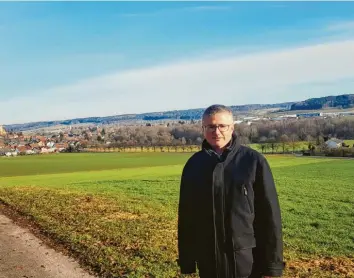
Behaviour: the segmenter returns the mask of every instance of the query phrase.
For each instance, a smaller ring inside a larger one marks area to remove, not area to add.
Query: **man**
[[[179,257],[178,262],[182,274],[188,274],[195,273],[198,267],[200,278],[243,278],[278,277],[282,276],[284,266],[283,259],[283,246],[280,209],[276,190],[272,174],[266,159],[259,153],[245,146],[241,146],[238,138],[234,131],[234,125],[232,111],[224,105],[212,105],[205,110],[202,121],[205,138],[202,144],[202,150],[196,153],[189,159],[184,167],[181,179],[178,225],[178,243]]]

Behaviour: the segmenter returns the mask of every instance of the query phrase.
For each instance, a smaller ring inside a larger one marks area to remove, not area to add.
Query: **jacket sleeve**
[[[279,277],[282,276],[284,267],[283,256],[283,249],[282,226],[281,214],[279,202],[273,177],[271,170],[267,161],[263,156],[260,156],[257,165],[256,178],[254,186],[255,198],[255,217],[254,228],[257,246],[255,254],[255,259],[257,266],[263,276]]]
[[[192,190],[191,186],[193,186],[188,178],[187,173],[187,166],[185,166],[182,174],[180,186],[180,194],[178,214],[178,250],[179,254],[178,263],[182,274],[190,274],[196,272],[196,262],[194,256],[194,250],[193,245],[195,241],[194,239],[193,218],[193,206],[192,208],[193,201]]]

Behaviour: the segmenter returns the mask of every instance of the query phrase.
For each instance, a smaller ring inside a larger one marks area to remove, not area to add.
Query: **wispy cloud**
[[[99,116],[126,113],[134,113],[198,107],[205,107],[215,102],[230,105],[250,103],[271,103],[275,102],[297,100],[318,95],[349,93],[352,88],[354,77],[354,40],[348,40],[266,52],[259,52],[251,54],[239,55],[213,60],[203,60],[162,65],[148,68],[125,71],[82,81],[75,84],[54,88],[42,92],[40,97],[32,92],[33,97],[19,98],[0,103],[1,107],[0,117],[6,123],[40,120],[46,120],[88,116]],[[22,113],[13,114],[13,107]]]
[[[223,11],[230,10],[231,8],[231,6],[223,5],[203,5],[201,6],[189,7],[184,10],[191,11]]]
[[[326,28],[327,31],[354,31],[354,20],[352,21],[342,21],[329,24]]]
[[[163,9],[147,12],[139,12],[125,13],[119,14],[119,16],[126,17],[147,17],[154,16],[167,15],[172,13],[189,12],[197,12],[220,11],[224,11],[231,10],[232,6],[222,5],[201,5],[199,6],[183,7],[167,9]]]
[[[285,3],[283,1],[279,3],[275,3],[270,6],[273,8],[288,8],[289,6],[289,5]]]
[[[159,15],[165,13],[162,11],[156,11],[152,12],[148,12],[144,13],[145,12],[128,13],[123,13],[119,14],[119,16],[124,17],[139,17],[154,16]]]

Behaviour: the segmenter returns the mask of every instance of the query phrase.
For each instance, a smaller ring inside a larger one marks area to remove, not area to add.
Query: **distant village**
[[[11,156],[26,155],[43,154],[65,152],[69,151],[71,148],[76,149],[87,146],[88,141],[84,135],[75,135],[70,132],[62,132],[55,135],[48,136],[38,135],[25,135],[21,132],[8,132],[0,125],[0,156],[5,156],[9,157]]]
[[[259,120],[268,121],[268,120],[275,121],[281,121],[287,119],[293,119],[314,118],[330,118],[339,117],[354,116],[354,111],[349,111],[351,112],[307,112],[292,114],[287,114],[281,115],[274,117],[264,117],[250,116],[240,117],[240,119],[235,121],[235,123],[246,123],[249,125],[256,121],[261,121]]]
[[[49,154],[83,151],[88,148],[123,148],[133,146],[137,147],[200,145],[202,138],[200,127],[200,120],[161,120],[132,122],[124,124],[120,123],[101,125],[90,124],[69,126],[65,125],[49,127],[30,131],[20,131],[6,130],[0,125],[0,156],[11,157],[22,155]],[[333,135],[346,136],[342,131],[351,129],[351,121],[337,121],[330,124],[332,120],[344,118],[353,119],[354,112],[327,112],[306,112],[293,114],[279,113],[275,115],[237,115],[234,122],[238,126],[241,139],[244,144],[257,143],[264,145],[268,141],[273,144],[294,141],[318,141],[322,140],[315,134],[322,134],[325,139],[327,131],[326,124],[316,127],[314,120],[321,119],[329,126],[334,124],[336,128],[332,133],[332,139],[326,142],[327,147],[334,148],[344,146],[344,142],[333,137]],[[305,128],[309,132],[304,133]],[[294,126],[293,122],[298,123]]]

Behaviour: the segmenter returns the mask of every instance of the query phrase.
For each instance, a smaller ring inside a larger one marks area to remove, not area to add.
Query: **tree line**
[[[268,143],[278,143],[282,144],[301,141],[305,141],[318,145],[330,138],[347,139],[354,139],[354,118],[348,117],[339,117],[337,118],[319,118],[289,119],[278,121],[257,121],[249,125],[245,123],[235,124],[235,130],[239,137],[242,144],[248,144],[257,143],[261,144]],[[180,122],[179,124],[167,125],[129,126],[113,127],[104,129],[98,134],[96,138],[91,138],[91,142],[98,144],[105,144],[110,141],[110,146],[122,147],[125,146],[171,146],[200,145],[203,140],[202,128],[200,123],[190,123]]]

